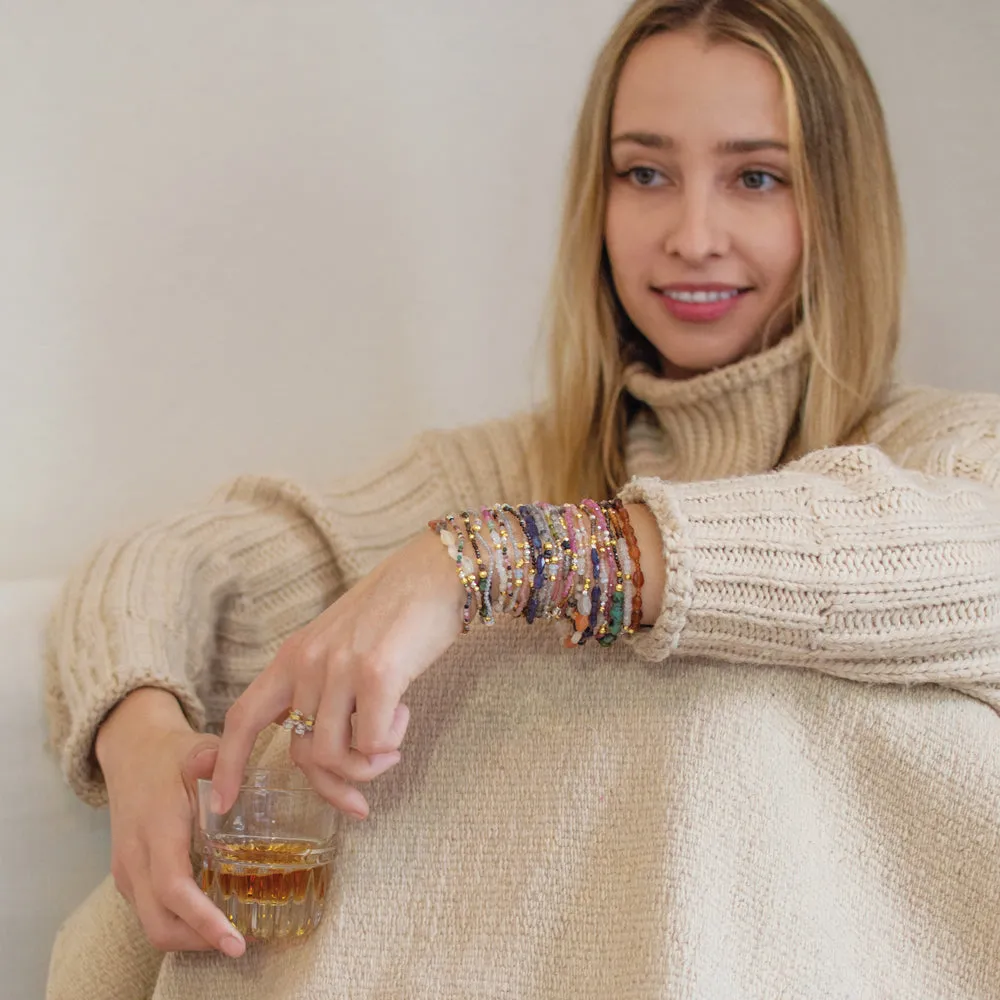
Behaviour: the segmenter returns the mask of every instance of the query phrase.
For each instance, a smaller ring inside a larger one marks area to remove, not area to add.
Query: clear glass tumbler
[[[200,882],[203,891],[227,916],[248,941],[265,941],[303,937],[313,931],[322,918],[328,889],[337,814],[334,808],[313,790],[301,772],[295,769],[257,769],[248,771],[234,806],[221,816],[210,810],[211,782],[198,780],[198,829],[195,842],[202,859]]]

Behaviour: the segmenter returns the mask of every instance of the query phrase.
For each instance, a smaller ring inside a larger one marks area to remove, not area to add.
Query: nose
[[[729,242],[723,221],[718,199],[712,191],[689,188],[678,194],[673,215],[665,235],[665,248],[668,254],[679,258],[687,264],[698,266],[710,259],[722,256],[727,252]]]

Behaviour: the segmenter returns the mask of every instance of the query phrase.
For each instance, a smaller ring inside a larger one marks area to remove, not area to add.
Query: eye
[[[627,179],[636,186],[642,188],[659,187],[665,180],[664,175],[659,171],[651,167],[639,166],[628,169],[618,174],[619,177]]]
[[[741,173],[740,178],[746,189],[753,191],[760,191],[764,192],[773,190],[777,187],[786,183],[783,179],[770,172],[762,170],[749,170]]]

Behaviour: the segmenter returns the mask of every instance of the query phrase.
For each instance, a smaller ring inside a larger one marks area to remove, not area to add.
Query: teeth
[[[707,292],[703,291],[695,292],[665,291],[665,295],[673,300],[685,303],[694,303],[701,304],[716,303],[729,300],[736,297],[740,292],[734,290],[725,292]]]

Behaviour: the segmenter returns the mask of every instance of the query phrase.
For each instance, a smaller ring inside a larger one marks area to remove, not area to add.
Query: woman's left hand
[[[459,638],[466,593],[450,556],[433,531],[426,530],[378,566],[309,625],[289,638],[261,674],[252,682],[227,713],[213,779],[213,809],[224,813],[235,801],[254,742],[261,730],[294,709],[315,719],[313,733],[292,739],[291,755],[317,792],[342,811],[364,819],[369,811],[366,800],[353,783],[370,781],[396,764],[410,714],[401,699],[408,686]]]

